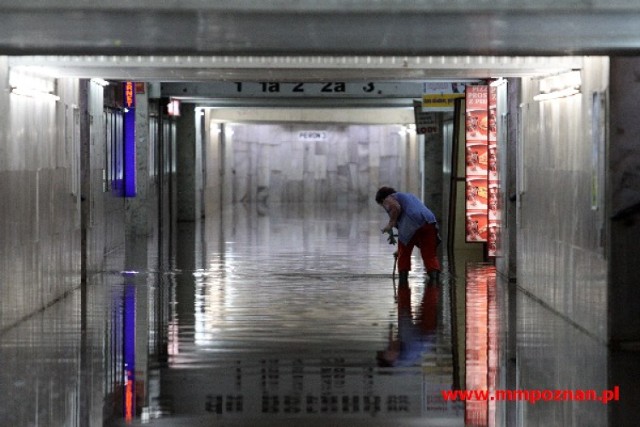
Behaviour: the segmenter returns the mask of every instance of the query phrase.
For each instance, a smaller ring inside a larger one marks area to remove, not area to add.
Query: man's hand
[[[387,238],[389,244],[394,245],[397,243],[395,236],[393,233],[393,229],[388,227],[385,227],[382,231],[383,233],[387,233],[389,235],[388,240]]]

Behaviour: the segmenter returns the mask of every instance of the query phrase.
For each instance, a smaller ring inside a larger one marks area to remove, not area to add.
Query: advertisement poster
[[[501,223],[501,208],[499,202],[499,195],[500,183],[498,167],[497,126],[497,88],[490,86],[489,91],[488,116],[489,129],[488,140],[488,157],[487,161],[488,169],[488,217],[489,223],[487,239],[487,246],[488,256],[494,257],[499,255],[499,238]]]
[[[486,211],[482,211],[467,211],[466,220],[466,233],[468,242],[486,242],[488,235],[488,223]]]
[[[489,109],[488,86],[483,85],[467,86],[465,94],[466,101],[465,120],[465,131],[466,137],[465,152],[466,174],[466,242],[487,242],[488,233],[488,204],[489,144],[489,124],[488,115]]]
[[[489,93],[488,110],[488,125],[489,145],[496,145],[497,139],[497,89],[491,85],[488,89]]]
[[[486,143],[471,141],[472,142],[467,142],[465,151],[466,161],[466,176],[480,176],[487,177],[488,169],[488,158],[487,145]]]
[[[466,86],[466,136],[467,142],[478,141],[487,144],[488,140],[488,86],[484,85]]]
[[[487,256],[492,257],[499,256],[499,241],[501,222],[499,159],[498,147],[497,143],[498,135],[497,88],[489,85],[466,86],[465,97],[466,102],[465,119],[465,131],[466,141],[465,145],[466,199],[465,203],[466,213],[466,242],[486,242]]]
[[[425,111],[422,107],[422,102],[417,100],[413,102],[414,106],[414,114],[417,134],[428,134],[433,135],[439,133],[439,127],[437,122],[436,115],[434,112]]]

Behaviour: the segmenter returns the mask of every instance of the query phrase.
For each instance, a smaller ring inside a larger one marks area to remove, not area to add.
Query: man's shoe
[[[408,272],[399,272],[399,283],[400,285],[404,285],[408,284]]]

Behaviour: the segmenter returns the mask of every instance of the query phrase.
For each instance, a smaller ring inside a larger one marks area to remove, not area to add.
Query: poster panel
[[[488,140],[489,136],[488,113],[488,86],[484,85],[476,86],[467,86],[465,93],[465,134],[466,138],[465,151],[466,173],[466,242],[487,242],[488,214]]]
[[[478,176],[487,177],[488,169],[488,159],[487,144],[479,141],[467,141],[465,154],[466,158],[466,176],[470,177],[473,176]]]
[[[488,124],[489,128],[488,139],[488,158],[487,162],[488,197],[488,214],[487,255],[491,258],[499,255],[499,238],[501,226],[501,207],[499,203],[500,180],[498,168],[497,131],[497,88],[490,85],[488,99]]]

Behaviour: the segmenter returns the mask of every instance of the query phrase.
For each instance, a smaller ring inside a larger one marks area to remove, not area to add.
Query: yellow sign
[[[453,109],[454,105],[455,99],[464,97],[464,93],[450,93],[438,94],[430,93],[426,93],[422,95],[422,107],[432,109]]]

